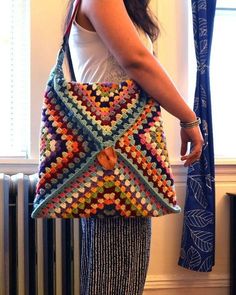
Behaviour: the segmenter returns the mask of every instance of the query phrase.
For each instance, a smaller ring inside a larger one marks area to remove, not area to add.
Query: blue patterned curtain
[[[197,74],[194,105],[194,110],[197,116],[201,117],[202,123],[200,126],[204,139],[203,153],[200,160],[189,167],[187,178],[187,187],[184,214],[183,229],[181,245],[181,250],[178,264],[183,267],[194,271],[205,272],[210,272],[215,263],[215,181],[214,158],[212,122],[209,71],[210,55],[216,4],[216,0],[192,0],[193,26],[195,46],[195,50],[197,62]]]

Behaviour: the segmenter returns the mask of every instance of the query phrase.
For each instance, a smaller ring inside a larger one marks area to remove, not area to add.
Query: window
[[[217,5],[215,17],[213,40],[211,54],[210,74],[211,76],[211,92],[212,108],[215,158],[236,158],[236,152],[235,121],[236,98],[235,93],[236,82],[235,78],[236,60],[236,40],[235,36],[236,20],[236,0],[217,0]],[[190,65],[189,69],[191,85],[190,84],[192,98],[194,92],[195,82],[196,68],[192,66],[195,59],[192,37],[192,18],[190,21],[189,39],[190,49]]]
[[[30,124],[29,114],[30,96],[30,37],[29,4],[30,0],[9,0],[1,3],[0,18],[0,36],[1,58],[1,75],[0,116],[1,135],[0,154],[0,158],[17,157],[27,158],[28,152]]]

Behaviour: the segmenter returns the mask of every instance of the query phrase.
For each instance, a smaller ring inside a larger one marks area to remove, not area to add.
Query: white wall
[[[31,138],[31,159],[38,159],[38,139],[37,134],[39,134],[40,110],[47,79],[56,59],[57,52],[61,43],[63,27],[63,20],[67,5],[67,0],[52,0],[48,1],[44,0],[32,0],[31,3],[31,79],[31,115],[32,119]]]
[[[156,48],[159,60],[164,66],[170,76],[174,81],[179,91],[187,101],[188,95],[188,84],[187,75],[188,71],[187,56],[188,37],[187,14],[187,1],[179,0],[153,0],[151,2],[153,11],[155,11],[158,18],[161,31],[160,35],[156,43]],[[172,139],[174,134],[174,140],[168,140],[168,144],[172,163],[180,163],[180,159],[179,155],[180,151],[180,139],[178,135],[179,133],[179,124],[178,120],[163,110],[165,125],[165,129],[167,134],[167,138]]]
[[[227,167],[222,166],[217,168],[216,187],[216,263],[211,273],[200,273],[191,271],[183,268],[177,265],[179,255],[182,231],[183,216],[183,212],[179,214],[175,215],[164,216],[153,220],[151,253],[151,257],[147,279],[145,295],[152,294],[168,295],[187,294],[205,294],[209,295],[214,294],[219,294],[224,295],[229,294],[229,199],[224,194],[229,191],[236,192],[235,167],[231,167],[232,171]],[[182,168],[174,167],[176,179],[178,198],[181,207],[184,208],[185,190],[185,176],[181,174]]]
[[[153,294],[167,295],[188,294],[208,295],[215,294],[224,295],[229,294],[229,200],[224,194],[229,191],[236,192],[236,172],[235,165],[216,165],[216,262],[212,272],[206,273],[199,273],[185,269],[177,265],[181,242],[183,218],[183,212],[177,215],[165,216],[161,218],[153,219],[151,257],[144,295]],[[188,11],[188,0],[151,0],[152,8],[156,10],[159,21],[161,25],[161,34],[157,43],[158,57],[160,61],[167,70],[186,101],[190,103],[191,98],[188,99],[188,84],[194,81],[188,81],[188,54],[187,50],[188,46],[188,28],[187,24],[188,20],[187,9]],[[180,162],[179,157],[180,142],[179,137],[179,122],[165,111],[164,113],[165,124],[170,155],[172,161],[177,190],[177,194],[180,206],[184,209],[186,182],[186,171]]]
[[[153,219],[151,252],[150,261],[145,291],[144,295],[172,295],[183,294],[226,295],[229,291],[229,204],[224,192],[231,191],[236,191],[236,168],[232,165],[216,165],[216,214],[216,265],[211,273],[199,273],[187,270],[177,265],[179,254],[182,231],[183,213],[164,216],[160,218]],[[42,1],[32,0],[32,68],[32,128],[31,137],[32,159],[38,159],[38,137],[40,117],[40,111],[45,84],[50,70],[55,61],[61,38],[62,18],[65,12],[66,0],[40,0]],[[152,0],[152,8],[158,11],[158,15],[161,25],[161,35],[158,41],[158,57],[169,73],[184,97],[188,98],[187,61],[187,0]],[[163,111],[170,156],[173,164],[173,170],[175,177],[179,203],[183,209],[185,197],[185,190],[186,172],[179,160],[179,154],[180,146],[178,121],[167,113]]]

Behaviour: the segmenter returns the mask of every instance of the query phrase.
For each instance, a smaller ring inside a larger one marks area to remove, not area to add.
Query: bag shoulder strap
[[[63,37],[63,39],[62,48],[65,49],[67,45],[71,29],[73,22],[76,16],[77,11],[80,3],[80,0],[74,0],[77,1],[74,7],[74,11],[72,10],[73,13],[72,14],[69,21]]]
[[[80,0],[77,0],[77,1],[74,7],[74,12],[73,9],[73,4],[71,10],[71,14],[70,21],[69,21],[65,32],[63,38],[63,42],[61,47],[66,54],[68,62],[69,70],[71,78],[74,81],[76,81],[75,73],[74,72],[73,65],[71,57],[70,50],[68,44],[68,42],[72,25],[74,20],[76,16],[77,11],[80,3]]]

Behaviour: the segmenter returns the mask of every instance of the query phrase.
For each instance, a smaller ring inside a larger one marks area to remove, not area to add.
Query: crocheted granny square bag
[[[58,55],[56,65],[52,70],[47,85],[42,108],[40,134],[40,150],[37,185],[31,218],[84,218],[149,217],[157,217],[172,213],[178,213],[182,210],[177,203],[174,182],[169,161],[160,106],[156,100],[147,95],[135,81],[127,80],[118,84],[112,83],[90,83],[66,82],[63,72],[63,62],[69,34],[76,11],[76,7],[64,37],[64,41]]]

